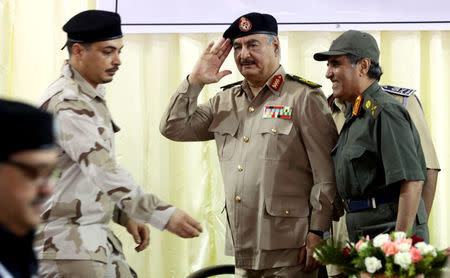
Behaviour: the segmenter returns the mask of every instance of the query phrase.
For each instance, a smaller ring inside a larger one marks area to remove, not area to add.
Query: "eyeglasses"
[[[46,183],[50,183],[52,186],[56,180],[60,177],[61,170],[54,164],[31,165],[12,160],[8,160],[3,162],[3,163],[11,165],[21,170],[24,174],[26,176],[36,185],[40,186]]]

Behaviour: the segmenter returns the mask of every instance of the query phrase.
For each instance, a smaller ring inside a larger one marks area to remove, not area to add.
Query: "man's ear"
[[[367,75],[368,71],[369,71],[371,63],[371,60],[368,58],[363,58],[359,63],[359,69],[361,74],[363,75]]]
[[[276,37],[278,36],[274,37],[273,44],[275,53],[278,57],[279,53],[280,47],[280,42],[278,37]]]
[[[72,45],[72,55],[77,56],[81,55],[83,51],[87,50],[81,45],[82,44],[76,43]]]

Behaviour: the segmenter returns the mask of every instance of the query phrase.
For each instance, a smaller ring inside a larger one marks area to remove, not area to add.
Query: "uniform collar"
[[[362,105],[364,102],[364,98],[368,96],[371,97],[379,90],[381,89],[377,81],[374,81],[361,95],[362,97],[360,101],[360,105]],[[354,108],[353,105],[355,104],[350,104],[345,114],[345,117],[348,118],[352,117],[352,113]],[[355,117],[357,117],[363,114],[364,113],[364,109],[359,109],[359,112],[357,116]]]
[[[277,96],[280,96],[282,89],[283,86],[286,80],[286,74],[283,67],[280,65],[278,69],[270,76],[265,84],[262,89],[263,90],[267,89],[273,94]],[[241,89],[238,94],[238,96],[241,96],[244,92],[248,95],[251,94],[251,90],[247,80],[246,79],[242,82],[241,87]]]
[[[92,85],[84,79],[78,71],[72,66],[68,63],[67,59],[64,64],[62,69],[62,73],[64,77],[72,79],[76,81],[76,82],[79,86],[78,88],[80,92],[84,94],[93,99],[97,98],[98,97],[103,100],[105,100],[105,87],[101,84],[98,85],[96,89],[94,89]]]

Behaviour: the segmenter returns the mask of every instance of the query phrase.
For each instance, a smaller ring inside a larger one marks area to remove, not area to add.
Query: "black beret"
[[[113,12],[98,10],[88,10],[79,13],[71,18],[63,27],[63,29],[68,35],[68,41],[81,43],[86,42],[96,42],[116,39],[122,37],[121,24],[121,19],[119,14]]]
[[[0,125],[2,129],[2,134],[0,137],[0,161],[4,161],[8,159],[10,155],[21,151],[45,149],[52,147],[55,142],[54,127],[54,123],[52,115],[29,105],[23,103],[3,100],[0,100]]]
[[[267,34],[277,36],[278,34],[278,28],[276,19],[272,15],[266,14],[256,13],[252,12],[244,15],[235,20],[225,32],[224,31],[223,37],[233,40],[237,38],[253,34]]]

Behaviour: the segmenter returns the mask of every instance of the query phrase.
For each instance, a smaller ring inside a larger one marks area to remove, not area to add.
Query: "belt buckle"
[[[375,209],[377,207],[376,204],[376,199],[377,198],[373,197],[369,199],[370,203],[370,206],[373,208],[371,209]]]

